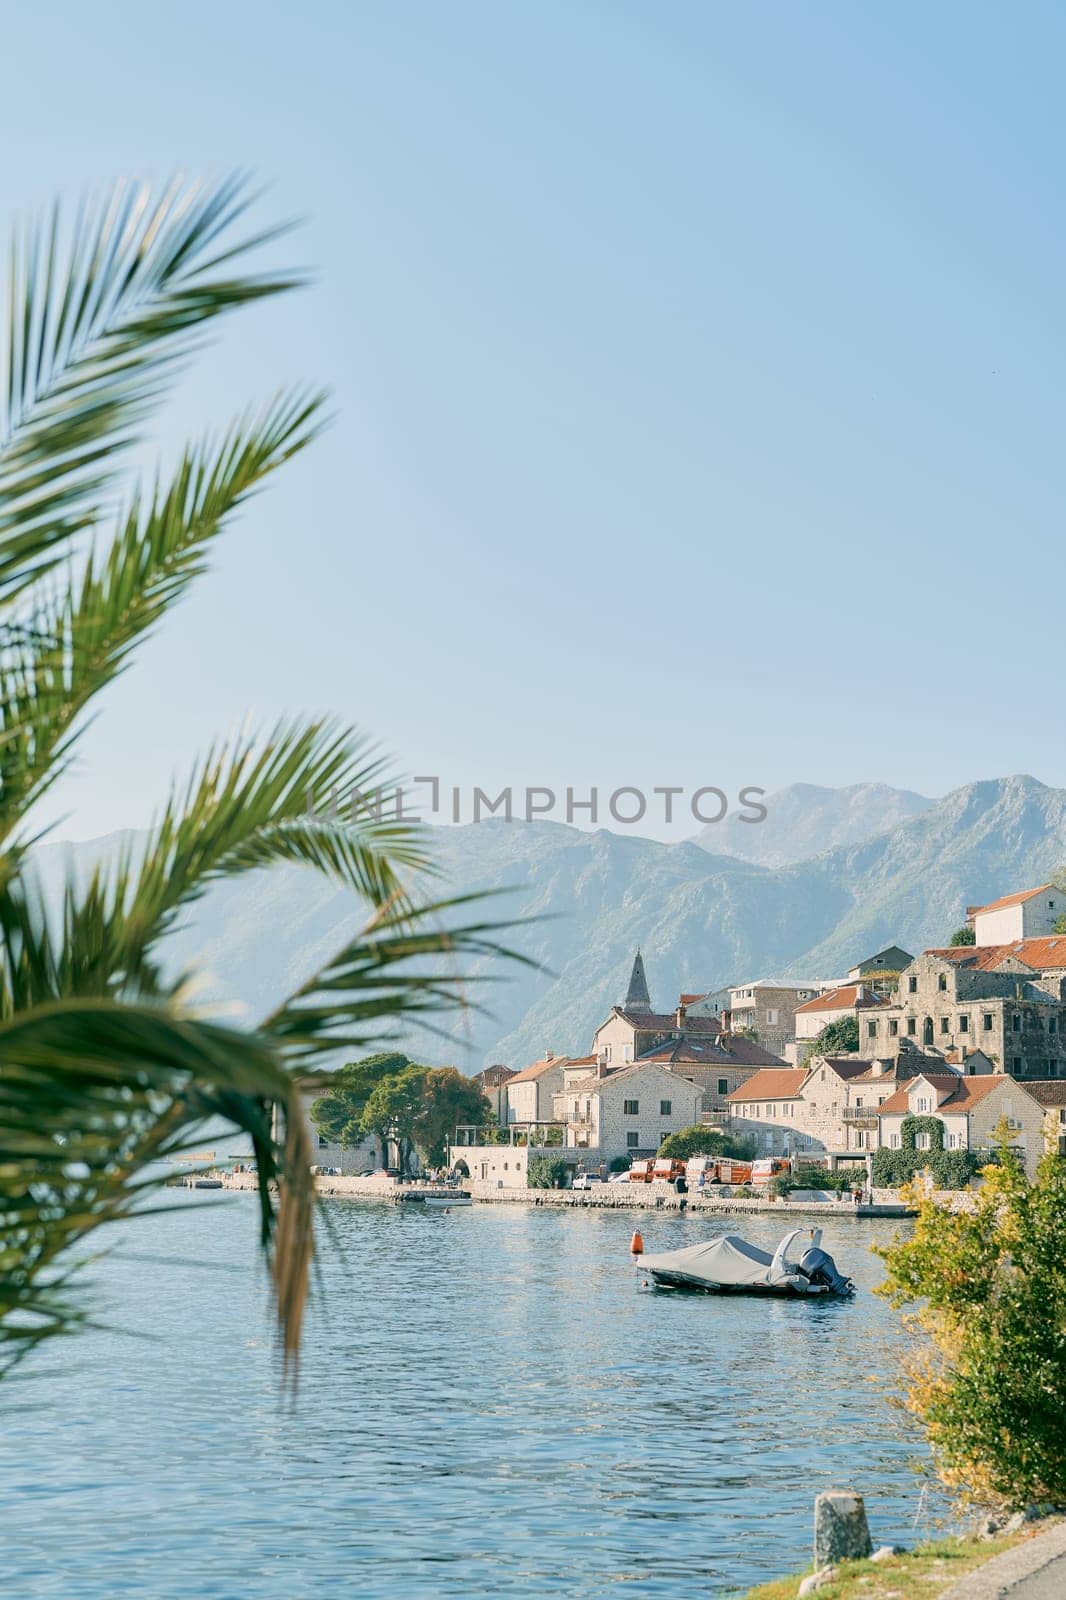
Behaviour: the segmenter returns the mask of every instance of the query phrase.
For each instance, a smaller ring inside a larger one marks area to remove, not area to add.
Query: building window
[[[1021,1032],[1021,1018],[1019,1014],[1014,1014],[1012,1017],[1012,1031],[1016,1033]]]
[[[900,1137],[899,1133],[893,1133],[891,1136],[890,1143],[892,1148],[896,1149],[900,1148]]]
[[[626,1135],[627,1148],[632,1149],[639,1148],[640,1142],[639,1131],[629,1130]]]
[[[992,1031],[993,1027],[993,1014],[989,1013],[984,1013],[982,1017],[982,1028],[984,1032]]]
[[[856,1140],[856,1149],[864,1149],[865,1134],[862,1130],[857,1131],[855,1136]]]
[[[860,1110],[863,1106],[863,1100],[861,1096],[856,1096],[855,1103],[855,1108]]]
[[[926,1132],[921,1132],[916,1135],[916,1148],[922,1150],[928,1150],[930,1147],[930,1135]]]
[[[909,1036],[915,1036],[917,1029],[916,1022],[916,1018],[907,1018],[907,1032]]]
[[[1023,1067],[1023,1058],[1016,1055],[1013,1059],[1013,1066],[1012,1070],[1015,1075],[1021,1074]]]
[[[867,1023],[867,1036],[871,1038],[876,1037],[878,1030],[878,1024],[876,1020],[869,1020]]]
[[[959,1029],[960,1033],[965,1034],[969,1033],[969,1020],[968,1015],[961,1015],[958,1020]]]
[[[634,1116],[639,1114],[639,1101],[635,1099],[626,1099],[623,1103],[623,1114],[627,1116]]]
[[[917,977],[912,975],[908,980],[908,992],[912,994],[917,993],[918,984]]]
[[[672,1113],[672,1102],[669,1100],[660,1100],[660,1116],[670,1116]]]
[[[727,1079],[719,1078],[717,1091],[719,1096],[725,1096],[729,1091],[729,1084]]]
[[[1049,1034],[1056,1034],[1058,1030],[1057,1027],[1057,1017],[1051,1016],[1048,1020],[1048,1030]]]
[[[948,1034],[950,1030],[950,1019],[945,1016],[940,1018],[940,1030],[942,1034]]]
[[[941,992],[946,992],[948,987],[947,982],[947,975],[942,973],[938,977],[938,990]]]
[[[633,1058],[633,1054],[632,1045],[628,1044],[623,1047],[623,1060],[627,1063],[631,1062]]]
[[[890,1019],[888,1023],[888,1030],[890,1037],[897,1037],[899,1027],[898,1020],[894,1019]]]

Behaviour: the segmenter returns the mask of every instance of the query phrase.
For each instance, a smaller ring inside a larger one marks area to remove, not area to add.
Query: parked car
[[[631,1175],[629,1169],[627,1169],[613,1174],[606,1180],[610,1183],[629,1183]]]
[[[591,1173],[580,1173],[573,1179],[572,1188],[576,1190],[587,1190],[605,1182],[599,1174]]]

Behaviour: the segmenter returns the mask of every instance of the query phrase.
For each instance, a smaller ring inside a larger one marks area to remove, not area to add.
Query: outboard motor
[[[851,1280],[840,1274],[831,1256],[815,1244],[804,1253],[798,1265],[798,1270],[813,1284],[824,1287],[833,1293],[842,1294],[852,1293],[854,1287]]]

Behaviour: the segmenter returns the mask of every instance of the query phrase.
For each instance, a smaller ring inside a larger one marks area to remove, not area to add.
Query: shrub
[[[911,1319],[929,1335],[930,1346],[911,1361],[905,1405],[923,1424],[944,1484],[984,1503],[1002,1502],[1017,1508],[1032,1502],[1066,1503],[1066,1313],[1066,1160],[1046,1155],[1032,1184],[1008,1150],[1003,1129],[998,1164],[988,1168],[972,1208],[957,1214],[920,1192],[913,1234],[877,1251],[889,1270],[880,1291],[897,1307],[918,1303]]]
[[[628,1169],[631,1164],[629,1157],[619,1156],[612,1159],[608,1170],[612,1173],[620,1172]]]
[[[865,1181],[865,1173],[848,1172],[840,1169],[833,1171],[823,1165],[809,1165],[805,1164],[793,1170],[791,1177],[791,1188],[818,1189],[834,1192],[850,1191],[863,1185]]]
[[[976,942],[975,929],[969,926],[962,926],[953,933],[949,941],[949,947],[963,947],[974,946]]]
[[[527,1186],[533,1188],[560,1188],[565,1186],[570,1169],[569,1165],[562,1157],[534,1156],[529,1161],[527,1169]]]
[[[875,1187],[898,1188],[911,1183],[922,1172],[928,1170],[937,1189],[954,1190],[965,1188],[982,1164],[979,1158],[971,1151],[955,1150],[949,1151],[882,1148],[874,1153],[872,1165],[873,1183]]]

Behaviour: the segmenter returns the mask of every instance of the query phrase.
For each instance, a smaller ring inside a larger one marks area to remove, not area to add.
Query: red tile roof
[[[1015,958],[1036,971],[1066,969],[1066,935],[1026,938],[1003,944],[988,946],[968,946],[930,949],[924,953],[976,970],[994,970],[1009,958]]]
[[[919,1076],[940,1091],[946,1091],[946,1096],[936,1107],[937,1114],[944,1111],[952,1113],[966,1112],[1000,1086],[1006,1084],[1024,1087],[1004,1073],[965,1077],[954,1074],[923,1073]],[[909,1110],[909,1095],[918,1079],[909,1079],[905,1087],[900,1088],[877,1108],[878,1114],[906,1114]]]
[[[679,1004],[685,1006],[691,1005],[707,998],[706,993],[682,993],[679,998]]]
[[[703,1041],[687,1039],[671,1039],[640,1054],[637,1061],[652,1061],[694,1065],[776,1067],[783,1064],[780,1058],[743,1036],[730,1035]]]
[[[1022,903],[1051,888],[1051,883],[1045,883],[1034,888],[1001,897],[983,906],[968,908],[969,914],[973,916],[1014,906]]]
[[[815,997],[796,1008],[796,1016],[835,1010],[860,1009],[886,1005],[888,1002],[877,997],[866,985],[860,983],[841,986],[826,993]]]
[[[516,1074],[507,1081],[507,1088],[519,1083],[534,1081],[547,1072],[554,1068],[560,1068],[569,1064],[571,1058],[563,1056],[553,1056],[536,1062]]]
[[[796,1098],[808,1076],[807,1068],[770,1068],[758,1072],[742,1086],[725,1097],[731,1102]]]

